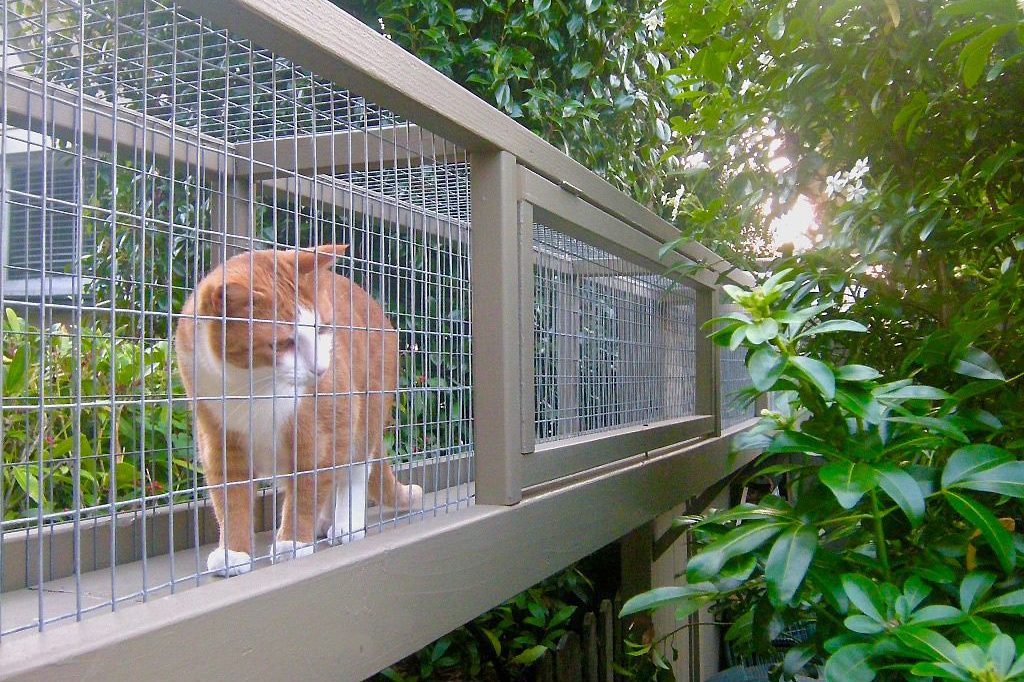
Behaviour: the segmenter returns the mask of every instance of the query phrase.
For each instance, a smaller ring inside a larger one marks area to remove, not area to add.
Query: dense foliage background
[[[659,46],[660,30],[655,28],[657,13],[644,22],[653,4],[647,1],[561,0],[454,2],[447,0],[335,0],[336,4],[362,17],[366,23],[385,32],[393,41],[463,85],[642,202],[655,203],[663,185],[658,162],[670,139],[670,89],[663,79],[672,62]]]

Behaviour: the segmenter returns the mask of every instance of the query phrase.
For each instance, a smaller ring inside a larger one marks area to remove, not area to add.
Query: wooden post
[[[614,682],[614,628],[615,616],[612,602],[606,599],[601,602],[599,609],[598,630],[598,682]]]
[[[582,644],[583,678],[584,682],[599,682],[598,646],[597,619],[593,612],[587,612],[584,617],[582,623]]]
[[[520,283],[521,273],[519,225],[517,206],[519,192],[516,158],[507,152],[479,152],[471,154],[472,182],[472,218],[471,241],[473,264],[471,280],[474,388],[473,395],[476,467],[476,499],[479,504],[509,505],[518,503],[522,498],[521,463],[522,396],[521,391]]]
[[[698,287],[696,291],[696,331],[695,345],[696,353],[696,413],[715,416],[713,436],[720,436],[722,429],[722,406],[720,386],[720,355],[718,347],[707,337],[710,330],[702,328],[705,323],[716,316],[718,289],[714,287]]]

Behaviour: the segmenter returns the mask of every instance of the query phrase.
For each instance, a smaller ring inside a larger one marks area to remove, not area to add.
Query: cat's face
[[[297,251],[257,251],[236,256],[225,263],[222,271],[215,271],[200,284],[197,296],[200,315],[226,318],[226,324],[215,323],[208,326],[208,341],[213,355],[229,366],[242,369],[264,370],[253,374],[272,377],[276,384],[307,386],[326,373],[331,365],[335,335],[328,288],[332,281],[330,274],[335,257],[345,250],[344,246],[322,248],[317,252]]]

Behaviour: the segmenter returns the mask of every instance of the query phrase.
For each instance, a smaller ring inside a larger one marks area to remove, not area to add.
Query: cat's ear
[[[313,249],[308,249],[300,250],[298,258],[298,269],[300,273],[306,273],[311,272],[317,269],[323,269],[332,268],[336,262],[336,259],[342,256],[348,248],[348,245],[342,245],[323,245]]]
[[[201,315],[218,316],[244,317],[249,315],[251,300],[253,308],[262,301],[262,294],[251,290],[245,283],[229,280],[225,282],[215,282],[204,288],[199,302],[198,311]]]

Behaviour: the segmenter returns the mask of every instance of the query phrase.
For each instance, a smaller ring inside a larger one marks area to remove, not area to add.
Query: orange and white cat
[[[367,496],[379,504],[397,508],[416,507],[423,497],[420,486],[399,484],[390,466],[382,462],[384,431],[390,417],[397,385],[398,337],[380,305],[365,290],[334,272],[335,260],[347,247],[330,245],[313,251],[260,250],[236,255],[206,275],[184,305],[176,333],[176,351],[180,375],[193,405],[198,449],[220,529],[220,546],[208,555],[208,570],[226,576],[248,572],[252,564],[253,478],[271,477],[285,495],[274,555],[308,554],[316,538],[347,539],[364,535]]]

